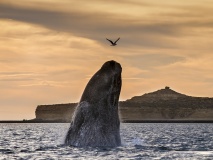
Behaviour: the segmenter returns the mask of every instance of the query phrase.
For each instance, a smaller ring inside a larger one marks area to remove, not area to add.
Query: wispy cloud
[[[67,82],[55,81],[46,81],[38,80],[36,83],[22,84],[18,86],[25,87],[40,86],[56,87],[67,87],[68,85],[72,85],[72,83],[71,82]]]
[[[30,9],[22,7],[6,5],[1,5],[0,8],[1,12],[0,17],[3,18],[11,19],[25,22],[40,25],[49,28],[53,30],[67,32],[73,34],[77,36],[83,37],[95,40],[100,42],[105,36],[114,37],[116,33],[119,37],[121,34],[124,39],[122,43],[127,46],[132,45],[141,45],[147,47],[169,47],[173,45],[171,43],[167,43],[167,45],[163,45],[162,40],[168,42],[172,40],[165,37],[172,36],[180,36],[181,26],[179,21],[177,24],[165,21],[161,19],[160,22],[156,17],[151,17],[151,19],[147,19],[147,17],[142,18],[134,17],[126,15],[125,17],[119,14],[108,13],[106,12],[92,13],[75,11],[66,13],[61,12],[57,10],[55,11],[50,11],[37,8]]]
[[[37,78],[45,75],[35,73],[23,72],[0,72],[0,81],[23,81],[34,80],[39,79]]]

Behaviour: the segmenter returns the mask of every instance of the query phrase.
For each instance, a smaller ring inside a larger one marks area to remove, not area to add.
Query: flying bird
[[[116,45],[117,41],[121,38],[119,37],[114,43],[113,41],[106,38],[111,44],[111,46],[116,46],[117,44]]]

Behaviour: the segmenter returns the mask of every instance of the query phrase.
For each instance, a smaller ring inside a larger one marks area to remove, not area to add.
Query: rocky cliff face
[[[172,90],[168,87],[151,93],[145,94],[141,96],[135,96],[128,100],[119,103],[120,116],[122,121],[131,120],[213,120],[213,98],[193,97],[178,93]],[[77,104],[75,102],[70,104],[45,105],[38,106],[36,110],[36,119],[47,120],[60,120],[64,122],[70,122],[72,115]]]
[[[63,104],[45,105],[41,105],[37,106],[35,114],[36,114],[36,120],[42,120],[55,121],[70,122],[72,117],[73,111],[74,113],[75,108],[77,105],[77,103],[69,103],[67,104]]]
[[[121,114],[124,120],[129,120],[127,119],[136,120],[142,120],[140,119],[147,120],[183,120],[213,120],[213,98],[193,97],[182,94],[172,90],[168,87],[164,87],[166,88],[150,93],[145,94],[141,96],[136,96],[124,102],[121,102],[120,106]]]

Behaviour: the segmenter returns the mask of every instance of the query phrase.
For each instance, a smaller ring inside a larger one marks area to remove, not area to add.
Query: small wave
[[[144,141],[140,138],[135,138],[132,140],[132,144],[137,146],[141,146],[144,145]]]
[[[7,149],[0,149],[0,153],[7,154],[13,154],[15,152],[13,150]]]
[[[213,151],[195,151],[194,153],[198,155],[207,155],[205,156],[209,155],[212,155],[213,157]]]

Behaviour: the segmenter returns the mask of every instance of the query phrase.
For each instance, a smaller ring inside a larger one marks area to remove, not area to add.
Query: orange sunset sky
[[[38,104],[45,104],[78,102],[87,83],[90,78],[101,66],[104,62],[112,59],[121,63],[123,70],[122,75],[123,83],[120,100],[125,100],[137,95],[141,95],[145,93],[150,92],[169,86],[174,90],[189,95],[196,96],[213,97],[213,0],[207,0],[94,0],[0,0],[0,120],[30,119],[35,118],[35,109]],[[115,40],[121,36],[117,46],[111,47],[106,38]]]

